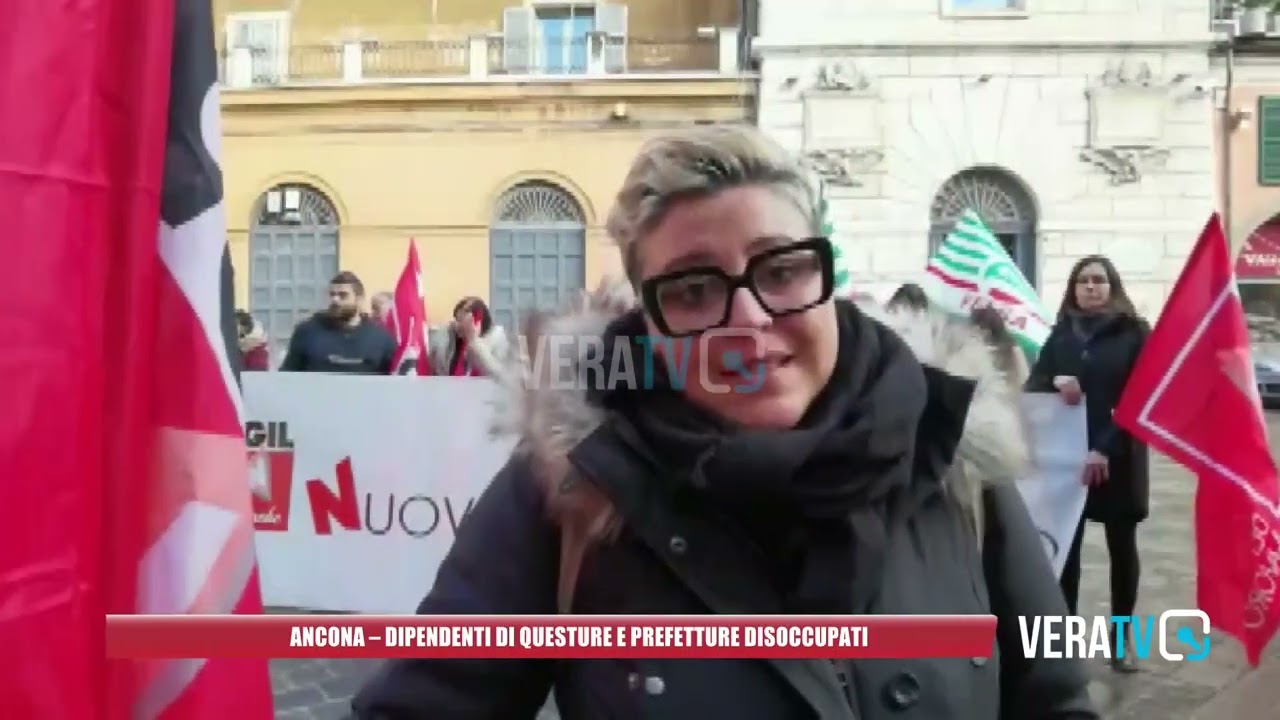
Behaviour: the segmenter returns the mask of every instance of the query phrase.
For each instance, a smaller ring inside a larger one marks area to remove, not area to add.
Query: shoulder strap
[[[561,528],[561,539],[559,573],[557,585],[557,609],[560,614],[570,614],[573,609],[573,602],[578,578],[587,547],[587,541],[581,532],[572,525]]]
[[[552,518],[560,530],[560,553],[557,586],[557,609],[562,614],[572,613],[577,582],[587,551],[596,543],[613,539],[617,534],[621,524],[618,515],[610,500],[593,484],[580,478],[575,470],[570,469],[562,482],[551,508]]]

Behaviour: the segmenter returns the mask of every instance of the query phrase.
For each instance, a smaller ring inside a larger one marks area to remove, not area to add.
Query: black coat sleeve
[[[558,532],[544,514],[543,500],[523,460],[514,460],[501,470],[459,527],[455,542],[442,564],[432,588],[418,608],[418,614],[554,614],[558,565]],[[533,720],[545,702],[553,680],[553,660],[391,660],[375,673],[353,700],[354,720],[425,720],[432,717],[454,720]]]
[[[1058,371],[1056,353],[1056,342],[1059,332],[1059,326],[1055,325],[1046,340],[1035,362],[1031,367],[1028,378],[1024,385],[1024,389],[1029,392],[1057,392],[1052,382]]]
[[[997,639],[1001,660],[1001,720],[1100,720],[1088,692],[1088,674],[1083,660],[1027,658],[1023,650],[1019,616],[1066,615],[1068,611],[1039,536],[1016,488],[1008,485],[987,490],[984,497],[987,519],[983,555],[993,614],[997,617]]]
[[[304,323],[296,326],[290,338],[286,355],[279,369],[283,371],[298,372],[307,370],[307,359],[306,352],[308,325]]]

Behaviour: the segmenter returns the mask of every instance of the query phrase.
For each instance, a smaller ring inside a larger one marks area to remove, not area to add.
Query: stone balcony
[[[238,46],[223,53],[220,69],[222,82],[227,89],[258,89],[275,86],[332,85],[367,83],[410,83],[472,82],[489,80],[592,79],[679,76],[732,76],[742,73],[739,29],[722,28],[673,38],[620,37],[597,33],[558,45],[518,43],[495,34],[468,38],[385,43],[353,41],[342,44],[291,46],[284,53]]]

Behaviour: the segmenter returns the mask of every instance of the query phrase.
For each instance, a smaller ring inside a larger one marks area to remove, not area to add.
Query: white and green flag
[[[973,210],[968,210],[961,216],[929,262],[922,286],[932,302],[947,312],[966,315],[984,299],[995,307],[1005,319],[1008,329],[1031,358],[1036,356],[1048,335],[1052,324],[1037,293],[1020,271],[1004,247]]]

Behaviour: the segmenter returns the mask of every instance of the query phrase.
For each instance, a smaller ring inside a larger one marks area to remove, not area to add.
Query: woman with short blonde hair
[[[628,308],[597,301],[536,323],[539,333],[557,336],[572,331],[588,342],[547,344],[569,354],[526,367],[510,408],[522,434],[519,448],[470,513],[419,612],[433,614],[996,614],[999,620],[995,658],[770,661],[681,659],[677,649],[668,660],[499,661],[392,661],[369,682],[354,702],[357,718],[533,718],[552,690],[562,718],[825,718],[1095,719],[1078,661],[1024,658],[1017,615],[1064,615],[1065,607],[1035,530],[1012,483],[1027,462],[1016,398],[975,329],[922,314],[865,310],[833,297],[833,249],[820,229],[815,191],[796,159],[750,127],[697,128],[656,138],[645,145],[627,175],[607,224],[639,303]],[[546,367],[567,367],[580,373],[576,390],[547,383]],[[600,349],[621,368],[657,367],[651,384],[599,360]]]

